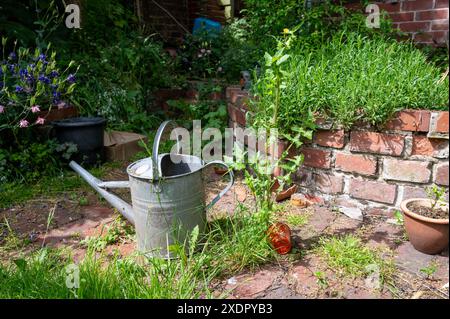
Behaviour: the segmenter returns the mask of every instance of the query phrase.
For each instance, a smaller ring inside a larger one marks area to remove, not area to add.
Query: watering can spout
[[[131,206],[123,200],[117,196],[109,192],[105,188],[128,188],[129,186],[128,182],[124,181],[118,182],[104,182],[96,178],[83,168],[74,161],[70,161],[69,166],[76,172],[93,188],[110,204],[120,212],[128,221],[134,225],[135,223],[133,210]]]

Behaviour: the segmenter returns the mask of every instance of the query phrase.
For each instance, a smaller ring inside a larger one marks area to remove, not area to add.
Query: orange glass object
[[[268,230],[268,234],[271,244],[277,253],[281,255],[284,255],[290,252],[292,248],[291,235],[291,231],[288,225],[280,222],[271,225]]]

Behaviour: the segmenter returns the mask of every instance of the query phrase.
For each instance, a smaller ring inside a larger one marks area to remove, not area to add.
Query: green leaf
[[[267,52],[265,52],[264,56],[266,64],[266,66],[271,66],[273,61],[273,57]]]
[[[290,55],[286,54],[284,55],[277,61],[277,65],[279,65],[287,61],[290,57]]]

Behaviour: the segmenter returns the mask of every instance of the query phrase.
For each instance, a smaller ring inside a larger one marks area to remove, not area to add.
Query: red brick
[[[448,17],[448,9],[440,9],[438,10],[420,11],[415,13],[415,21],[423,21],[436,20],[447,19]]]
[[[400,10],[400,3],[377,3],[378,7],[379,5],[380,10],[390,12],[399,12]]]
[[[372,132],[359,131],[352,131],[350,138],[350,151],[373,153],[396,156],[401,156],[404,146],[404,137],[400,135],[388,134]]]
[[[429,162],[413,161],[393,159],[385,159],[383,163],[383,178],[386,180],[391,180],[411,182],[418,183],[429,183],[431,175],[431,171],[429,168]]]
[[[448,21],[444,22],[441,22],[433,21],[432,26],[432,30],[444,31],[448,31],[449,29],[449,25]]]
[[[365,175],[375,175],[377,171],[377,162],[376,158],[370,156],[350,154],[338,153],[335,160],[335,168],[343,171]]]
[[[432,32],[418,33],[414,35],[414,40],[417,42],[421,42],[426,43],[424,42],[433,43],[445,43],[448,37],[447,32],[443,31],[434,31]]]
[[[229,116],[232,121],[244,126],[246,125],[246,117],[245,112],[241,110],[233,105],[229,103],[227,107]]]
[[[336,130],[332,131],[324,130],[320,130],[315,133],[313,138],[313,142],[321,146],[336,148],[343,148],[344,146],[345,133],[344,130]]]
[[[397,190],[396,186],[380,182],[358,179],[351,179],[350,182],[350,187],[349,191],[351,196],[354,198],[380,202],[388,204],[394,204],[396,198]]]
[[[427,136],[418,135],[413,137],[412,155],[420,155],[436,157],[448,157],[448,141],[441,139],[434,139],[426,137]]]
[[[449,163],[442,163],[438,165],[437,165],[436,169],[435,182],[437,184],[445,186],[449,186]]]
[[[246,117],[245,112],[237,108],[236,109],[236,122],[240,125],[245,127],[246,125]]]
[[[414,21],[414,12],[404,12],[400,13],[390,13],[389,15],[393,21],[394,22],[399,22]]]
[[[401,6],[402,11],[410,11],[423,10],[432,9],[434,4],[433,0],[410,0],[408,1],[401,1],[402,5],[402,8]]]
[[[387,208],[375,207],[367,207],[365,211],[365,214],[369,216],[382,216],[386,217],[391,218],[394,216],[393,211],[392,209],[385,207]]]
[[[445,112],[440,112],[438,115],[436,122],[436,127],[435,131],[439,133],[449,133],[449,112],[447,111]]]
[[[396,114],[393,119],[392,119],[386,124],[386,128],[390,130],[416,131],[423,132],[429,132],[429,126],[431,115],[430,111],[426,111],[418,110],[420,111],[410,110],[404,110],[406,111],[401,111]]]
[[[449,0],[435,0],[435,8],[449,8]]]
[[[398,24],[400,30],[404,32],[419,32],[428,31],[430,30],[431,22],[403,22]]]
[[[304,154],[304,165],[306,166],[318,168],[330,168],[331,164],[331,153],[332,152],[319,149],[309,148],[303,148],[301,152]]]
[[[236,115],[235,108],[232,104],[228,103],[227,108],[228,114],[230,119],[234,122],[236,122]]]
[[[240,86],[230,86],[226,88],[226,97],[227,99],[231,99],[234,95],[238,94],[242,94],[244,92],[241,88]]]
[[[427,196],[427,194],[424,188],[405,186],[404,185],[403,191],[403,195],[402,200],[405,200],[413,198],[426,198]]]
[[[342,193],[343,189],[343,178],[344,177],[325,173],[314,173],[314,185],[317,189],[323,193],[331,194],[335,194]]]

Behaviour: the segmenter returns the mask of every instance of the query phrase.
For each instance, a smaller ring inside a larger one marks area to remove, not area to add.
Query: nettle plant
[[[297,148],[301,147],[303,139],[311,139],[314,126],[312,114],[304,114],[305,119],[304,125],[292,127],[287,130],[283,129],[279,116],[282,109],[281,97],[286,87],[286,78],[288,74],[287,63],[291,57],[289,51],[295,38],[294,31],[284,29],[282,38],[277,38],[277,48],[274,54],[265,53],[265,66],[262,74],[256,82],[254,92],[256,98],[250,106],[254,115],[250,120],[254,129],[258,130],[262,129],[272,132],[277,129],[287,145],[280,156],[275,156],[274,146],[279,142],[277,134],[270,134],[270,138],[267,139],[263,150],[259,150],[254,158],[250,159],[248,164],[251,172],[245,171],[246,183],[256,198],[260,209],[273,210],[272,190],[281,191],[285,185],[292,183],[292,175],[296,172],[303,162],[303,155],[292,155],[290,151],[293,146]],[[239,169],[244,169],[246,165],[240,164],[233,167]],[[276,170],[281,170],[283,174],[275,174]],[[271,155],[265,157],[262,153]]]
[[[2,48],[3,58],[0,62],[0,130],[9,129],[16,131],[20,128],[45,124],[46,111],[49,112],[53,107],[62,108],[67,106],[67,102],[74,90],[76,85],[75,80],[75,75],[78,69],[72,73],[69,72],[75,64],[72,60],[64,70],[59,69],[55,60],[56,52],[50,52],[50,45],[48,45],[46,50],[42,51],[38,49],[32,50],[21,47],[16,49],[17,42],[14,43],[14,49],[7,54],[6,49],[7,39],[2,37]]]

